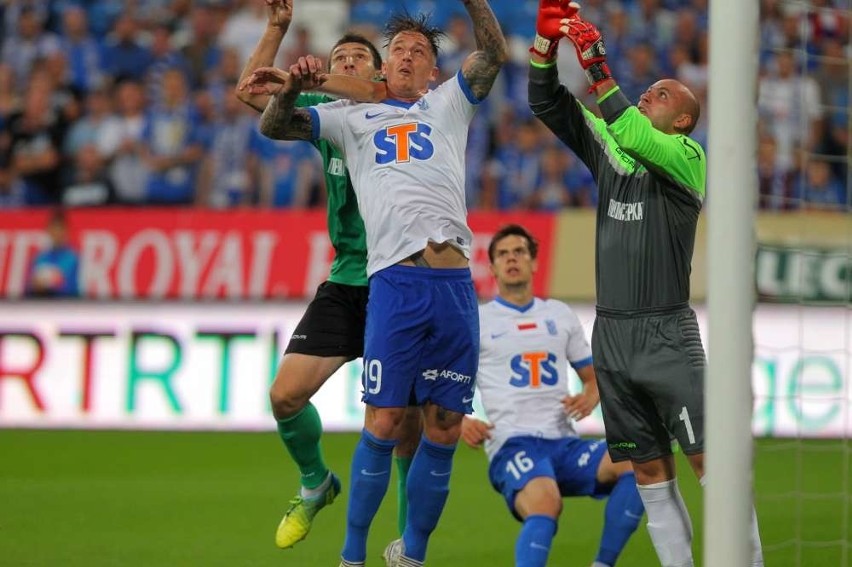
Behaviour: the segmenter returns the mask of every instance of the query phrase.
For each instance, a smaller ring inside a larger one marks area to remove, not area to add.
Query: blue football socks
[[[447,499],[455,445],[445,445],[432,442],[424,436],[412,461],[408,476],[407,488],[408,504],[408,522],[403,537],[407,557],[421,562],[425,560],[428,538],[437,525]]]
[[[552,541],[557,529],[557,523],[555,519],[544,515],[530,515],[524,520],[522,528],[516,542],[515,551],[515,567],[546,567]]]
[[[644,514],[644,507],[636,485],[634,473],[626,473],[619,478],[609,495],[605,510],[605,516],[604,527],[599,550],[596,561],[611,566],[615,565],[617,559],[632,534],[637,528]]]
[[[393,449],[397,442],[393,440],[380,440],[364,429],[355,450],[352,459],[345,543],[341,555],[344,560],[356,563],[365,561],[367,537],[370,525],[377,512],[387,490],[391,474]]]

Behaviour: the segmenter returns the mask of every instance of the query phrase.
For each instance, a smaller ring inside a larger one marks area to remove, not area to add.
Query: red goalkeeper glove
[[[578,15],[563,22],[565,35],[574,45],[579,63],[584,70],[591,86],[590,91],[604,81],[611,78],[611,73],[606,61],[606,51],[600,31],[592,24],[583,20]]]
[[[546,59],[552,59],[555,55],[559,40],[565,36],[560,30],[562,20],[574,17],[579,9],[579,4],[567,0],[539,0],[539,4],[536,25],[536,35],[530,52],[538,55]]]

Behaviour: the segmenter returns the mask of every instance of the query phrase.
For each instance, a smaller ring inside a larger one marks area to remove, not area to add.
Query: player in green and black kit
[[[340,480],[325,466],[320,446],[322,428],[320,418],[310,399],[334,372],[345,363],[363,354],[368,289],[365,231],[341,152],[324,140],[312,142],[322,155],[327,193],[327,221],[330,240],[336,252],[328,279],[320,286],[290,340],[270,391],[271,404],[280,437],[300,470],[302,486],[280,523],[276,533],[276,545],[288,549],[306,537],[317,512],[336,498],[340,491]],[[262,113],[270,96],[251,92],[241,85],[258,67],[271,67],[292,19],[294,0],[263,0],[267,3],[269,19],[264,33],[243,71],[236,95],[243,102]],[[370,41],[358,34],[346,34],[335,43],[330,54],[330,74],[345,74],[371,80],[378,77],[382,63],[381,55]],[[420,429],[419,412],[414,408],[406,414],[403,438],[395,449],[399,487],[405,487],[407,471],[416,448]],[[308,106],[332,100],[324,94],[301,94],[297,106]],[[405,489],[399,491],[399,524],[404,527],[406,510]]]
[[[532,110],[591,170],[599,190],[596,236],[597,316],[593,333],[592,345],[609,450],[613,461],[631,460],[648,517],[648,530],[663,566],[693,566],[691,522],[677,487],[670,438],[676,437],[697,476],[704,485],[704,352],[694,311],[689,306],[689,281],[697,222],[705,194],[706,161],[703,147],[688,137],[699,116],[699,104],[690,90],[676,80],[661,80],[650,87],[635,106],[628,101],[611,76],[600,31],[578,16],[579,5],[563,0],[540,0],[529,77],[529,102]],[[559,81],[555,65],[558,41],[565,36],[571,41],[597,99],[602,119],[587,110]],[[753,524],[753,565],[764,565],[755,517]]]

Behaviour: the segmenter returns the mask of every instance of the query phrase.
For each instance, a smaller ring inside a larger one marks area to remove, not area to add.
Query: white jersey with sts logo
[[[576,370],[592,363],[591,349],[578,317],[568,305],[559,301],[535,298],[528,306],[518,307],[499,298],[480,306],[480,348],[479,367],[476,382],[486,419],[494,425],[485,447],[489,460],[509,438],[519,436],[533,436],[551,439],[577,435],[572,421],[565,413],[562,399],[569,394],[567,369],[569,362]]]
[[[360,213],[365,223],[368,254],[368,275],[392,265],[425,248],[428,242],[449,242],[458,248],[469,258],[472,235],[466,220],[464,159],[469,125],[479,104],[460,72],[414,103],[387,100],[381,103],[357,103],[341,100],[309,108],[314,124],[314,139],[326,139],[342,150],[357,197]]]

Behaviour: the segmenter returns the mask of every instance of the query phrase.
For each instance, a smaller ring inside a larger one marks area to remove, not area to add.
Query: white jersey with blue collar
[[[478,102],[460,72],[414,103],[386,100],[380,103],[359,103],[341,100],[309,108],[314,124],[313,139],[326,139],[342,150],[357,197],[360,213],[365,223],[368,254],[368,275],[394,264],[425,248],[429,242],[448,242],[462,251],[469,259],[472,234],[468,226],[465,199],[465,153],[469,125],[477,108]]]
[[[568,305],[560,301],[535,298],[529,305],[519,307],[498,298],[480,306],[480,356],[476,385],[485,414],[485,418],[494,425],[485,447],[489,460],[510,437],[531,436],[552,439],[577,435],[572,421],[565,413],[562,401],[568,394],[568,363],[577,370],[592,363],[591,349],[578,317]]]

